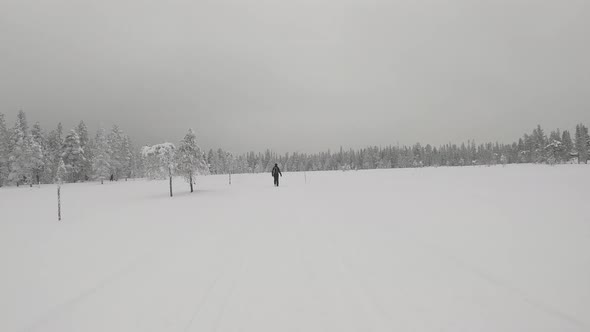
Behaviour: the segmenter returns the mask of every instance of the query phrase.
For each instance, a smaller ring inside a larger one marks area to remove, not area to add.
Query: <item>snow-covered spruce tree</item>
[[[260,160],[258,160],[255,165],[253,173],[260,173],[264,172],[263,162]]]
[[[132,176],[133,158],[132,144],[129,136],[124,135],[122,139],[121,149],[120,153],[121,169],[121,176],[125,178],[126,180]]]
[[[108,136],[109,149],[110,153],[110,157],[111,173],[117,181],[122,175],[124,164],[123,151],[123,137],[124,135],[121,129],[116,125],[114,125],[111,130],[110,134]]]
[[[237,165],[237,158],[230,152],[226,152],[226,161],[228,173],[231,174],[236,173]]]
[[[80,145],[79,137],[76,130],[72,129],[65,139],[63,147],[62,158],[66,168],[68,175],[67,179],[71,182],[76,182],[82,180],[81,173],[85,163],[84,152]]]
[[[217,154],[218,152],[219,163],[221,171],[221,174],[230,174],[231,172],[231,163],[232,157],[231,153],[228,152],[221,149],[218,149]]]
[[[588,132],[588,128],[581,124],[576,125],[575,142],[575,148],[577,151],[578,159],[578,163],[587,163],[588,157],[588,139],[589,141]]]
[[[565,162],[569,162],[571,158],[571,154],[573,149],[573,142],[570,135],[569,131],[565,130],[562,132],[562,136],[561,141],[563,145],[562,155],[561,159]]]
[[[80,180],[86,181],[90,179],[92,174],[93,149],[91,149],[91,142],[87,127],[84,121],[80,121],[76,129],[77,135],[78,133],[81,148],[83,152],[84,160],[81,166],[80,175]]]
[[[219,148],[216,152],[217,156],[217,168],[218,174],[227,174],[228,172],[227,170],[226,153],[223,149]]]
[[[211,174],[220,174],[219,165],[219,159],[217,153],[211,149],[210,149],[208,153],[207,160],[209,168]]]
[[[29,128],[27,119],[26,115],[24,111],[20,110],[17,115],[17,120],[15,125],[19,127],[22,131],[23,132],[27,135],[29,134]]]
[[[30,180],[29,182],[32,187],[33,182],[40,185],[41,181],[41,176],[43,173],[45,166],[45,161],[43,149],[41,145],[31,137],[30,152],[30,163],[29,176]]]
[[[545,147],[546,153],[546,160],[548,164],[553,165],[560,162],[561,158],[563,149],[563,144],[558,140],[554,139]]]
[[[34,172],[34,179],[36,183],[51,183],[52,181],[50,174],[50,168],[51,162],[48,149],[48,142],[47,138],[42,129],[38,121],[33,126],[31,130],[31,135],[33,143],[32,147],[33,155],[38,160],[34,160],[35,167]]]
[[[247,160],[245,157],[241,155],[237,157],[235,168],[236,166],[235,173],[246,173],[250,172]]]
[[[178,172],[189,182],[191,194],[194,190],[193,185],[196,176],[208,173],[208,166],[203,153],[198,145],[196,141],[196,136],[193,130],[191,128],[180,143],[177,153]]]
[[[546,161],[544,152],[547,145],[547,141],[546,137],[542,128],[538,125],[536,129],[534,129],[531,137],[533,146],[532,153],[533,162],[538,163],[542,163]]]
[[[140,149],[135,149],[134,147],[133,151],[132,168],[132,173],[134,178],[139,178],[146,177],[145,166],[145,161]]]
[[[170,143],[162,143],[149,147],[145,147],[142,149],[142,153],[145,158],[154,162],[159,167],[161,172],[167,172],[169,179],[170,193],[170,197],[173,197],[172,180],[174,174],[175,168],[176,156],[175,158],[176,150],[174,144]]]
[[[8,130],[6,126],[4,114],[0,113],[0,187],[6,185],[8,181],[9,169],[9,157],[10,153],[9,134]]]
[[[109,177],[111,173],[109,146],[108,144],[106,131],[102,128],[99,128],[97,132],[94,144],[95,148],[93,153],[94,155],[92,166],[93,173],[94,175],[94,179],[102,181],[101,182],[102,185],[105,179]]]
[[[54,181],[54,182],[58,184],[62,184],[67,181],[68,177],[69,177],[68,173],[68,169],[63,159],[58,160],[58,166],[56,171],[56,175]]]
[[[47,142],[47,152],[49,161],[48,168],[49,178],[49,182],[55,182],[56,173],[60,163],[62,153],[63,143],[63,128],[60,122],[56,129],[51,131],[48,135]]]
[[[26,123],[26,119],[24,112],[20,111],[18,117],[10,138],[11,150],[9,157],[10,169],[8,178],[9,182],[17,183],[17,186],[30,180],[30,171],[32,167],[31,162],[31,145],[32,141],[28,132],[28,127]]]

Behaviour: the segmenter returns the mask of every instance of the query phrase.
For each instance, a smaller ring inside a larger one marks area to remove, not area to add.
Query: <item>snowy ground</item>
[[[111,184],[73,184],[63,186],[63,223],[56,222],[55,187],[0,189],[0,331],[128,331],[590,331],[590,167],[577,165],[553,166],[530,166],[444,168],[306,173],[284,173],[281,188],[273,188],[271,175],[234,175],[232,187],[227,185],[227,176],[199,177],[198,192],[189,195],[186,183],[176,179],[174,199],[168,198],[166,181],[134,181]]]

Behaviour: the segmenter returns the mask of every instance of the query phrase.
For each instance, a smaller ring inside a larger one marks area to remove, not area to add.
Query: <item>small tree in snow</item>
[[[183,175],[190,185],[191,194],[194,190],[193,188],[194,178],[197,175],[206,174],[208,171],[208,166],[203,153],[196,142],[196,136],[193,130],[189,129],[183,140],[182,140],[178,149],[177,155],[178,169],[179,173]]]
[[[173,197],[172,182],[172,178],[174,173],[175,167],[175,154],[176,150],[175,146],[171,143],[162,143],[149,147],[145,147],[142,149],[142,153],[145,158],[156,162],[162,172],[166,172],[168,174],[170,187],[170,196]]]
[[[63,163],[63,159],[60,159],[57,169],[56,174],[55,182],[56,182],[58,187],[57,190],[58,215],[58,220],[61,221],[61,185],[67,177],[67,169],[64,162]]]

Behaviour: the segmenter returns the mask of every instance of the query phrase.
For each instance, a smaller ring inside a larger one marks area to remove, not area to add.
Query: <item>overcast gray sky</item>
[[[572,129],[578,122],[590,123],[590,0],[450,0],[446,1],[344,0],[165,0],[54,0],[50,1],[0,0],[0,110],[12,121],[20,108],[27,112],[30,122],[39,121],[47,130],[61,120],[67,128],[84,119],[91,129],[117,123],[140,144],[178,141],[189,127],[196,129],[203,147],[220,147],[237,152],[270,148],[280,151],[317,151],[329,148],[392,144],[461,142],[469,139],[511,142],[537,124],[550,128]]]

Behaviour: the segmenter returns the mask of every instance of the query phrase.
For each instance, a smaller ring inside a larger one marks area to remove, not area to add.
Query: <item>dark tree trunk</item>
[[[170,193],[170,197],[173,197],[172,180],[172,173],[170,168],[169,170],[169,179]]]
[[[193,181],[192,174],[189,176],[190,188],[191,193],[193,193],[194,189],[193,188]]]
[[[61,202],[60,191],[61,187],[59,184],[57,189],[58,207],[58,221],[61,221]]]

